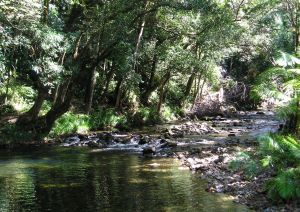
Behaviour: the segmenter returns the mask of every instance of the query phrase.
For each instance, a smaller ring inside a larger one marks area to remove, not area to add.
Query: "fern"
[[[253,86],[250,94],[253,100],[266,100],[273,99],[281,101],[286,102],[294,98],[297,98],[297,94],[300,88],[300,69],[295,68],[296,64],[300,64],[300,59],[294,56],[284,52],[280,52],[279,55],[280,55],[275,62],[277,66],[268,69],[260,74],[257,79],[254,86]]]
[[[299,199],[300,197],[300,166],[296,167],[298,168],[291,168],[281,172],[278,176],[271,180],[267,183],[268,194],[272,199],[276,199],[280,198],[288,200],[293,199]]]
[[[270,166],[275,167],[278,169],[280,169],[289,165],[289,166],[298,165],[300,160],[300,145],[298,141],[294,138],[291,136],[286,136],[270,134],[271,135],[262,136],[260,139],[260,153],[263,157],[261,161],[263,166]]]
[[[280,119],[287,120],[293,115],[296,115],[299,109],[298,108],[297,103],[298,99],[295,98],[291,100],[287,105],[279,107],[276,110],[276,114]]]
[[[286,86],[284,83],[288,82],[294,79],[297,75],[297,73],[293,71],[288,70],[284,68],[278,67],[273,67],[261,73],[258,77],[251,91],[251,98],[255,100],[259,99],[260,100],[274,99],[282,101],[282,100],[286,100],[288,95],[287,94],[291,93],[291,92],[287,83]]]

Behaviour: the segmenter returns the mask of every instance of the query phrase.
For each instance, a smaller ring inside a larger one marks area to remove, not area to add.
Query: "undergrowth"
[[[239,152],[236,156],[234,160],[231,161],[229,165],[229,169],[234,172],[241,171],[243,171],[247,179],[250,179],[254,177],[261,171],[261,167],[259,163],[255,160],[251,158],[254,157],[249,154],[250,153],[243,152]]]
[[[156,108],[141,107],[138,111],[133,114],[126,113],[122,114],[118,113],[113,109],[102,109],[95,111],[89,115],[81,114],[77,114],[70,112],[66,113],[56,121],[54,126],[50,133],[50,137],[55,137],[61,135],[75,133],[86,133],[92,131],[117,128],[121,130],[128,130],[132,128],[155,124],[176,119],[175,113],[173,109],[168,107],[164,109],[161,115],[157,115]]]
[[[282,200],[286,201],[293,200],[299,201],[300,197],[300,143],[296,138],[290,135],[270,134],[272,133],[259,137],[260,144],[258,154],[255,156],[243,152],[238,154],[235,159],[230,163],[229,168],[233,171],[244,171],[246,178],[254,178],[260,171],[271,172],[274,177],[267,181],[265,188],[269,197],[274,200]]]

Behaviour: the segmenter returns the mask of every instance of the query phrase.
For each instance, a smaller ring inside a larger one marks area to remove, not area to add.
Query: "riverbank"
[[[273,114],[268,112],[258,112],[241,114],[235,118],[216,120],[211,120],[210,125],[214,127],[216,133],[212,136],[207,137],[201,140],[204,145],[190,146],[182,151],[178,151],[174,153],[176,158],[180,160],[182,165],[187,167],[208,182],[206,191],[216,193],[225,193],[233,196],[235,202],[246,205],[250,208],[259,211],[300,211],[300,202],[293,202],[273,201],[267,197],[266,184],[276,173],[272,170],[263,169],[259,170],[259,168],[252,159],[258,152],[258,147],[259,143],[257,137],[268,132],[276,132],[280,127],[280,122],[276,120]],[[238,167],[247,160],[247,168]]]
[[[265,183],[275,174],[269,171],[259,171],[252,177],[242,169],[233,170],[230,166],[234,160],[239,157],[239,154],[250,154],[255,155],[258,145],[257,136],[261,135],[268,132],[275,132],[279,129],[280,123],[275,117],[272,112],[263,112],[241,112],[230,118],[220,117],[208,117],[201,121],[187,121],[176,123],[171,123],[137,130],[130,133],[110,132],[99,132],[86,136],[78,135],[69,137],[62,140],[60,145],[65,147],[80,146],[88,146],[93,148],[97,151],[101,151],[120,150],[142,152],[145,157],[174,157],[180,160],[182,165],[188,168],[204,179],[208,181],[207,191],[217,193],[226,193],[234,197],[234,201],[239,203],[244,204],[253,209],[261,211],[298,211],[298,206],[294,203],[287,204],[279,201],[277,205],[268,198],[264,187]]]

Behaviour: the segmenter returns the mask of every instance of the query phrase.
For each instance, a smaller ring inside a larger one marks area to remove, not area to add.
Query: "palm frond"
[[[275,60],[275,64],[282,67],[291,67],[297,64],[300,64],[300,59],[293,55],[282,51],[280,51],[279,54],[278,58]]]

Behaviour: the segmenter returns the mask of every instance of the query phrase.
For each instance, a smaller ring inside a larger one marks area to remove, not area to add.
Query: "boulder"
[[[143,148],[143,149],[142,153],[143,151],[143,155],[151,154],[155,154],[156,152],[156,148],[152,146],[150,146]]]
[[[139,140],[138,144],[141,145],[143,145],[149,143],[151,139],[150,138],[149,136],[144,136],[142,135]]]
[[[94,140],[87,141],[86,145],[87,143],[87,147],[88,146],[92,148],[105,148],[107,147],[107,143],[104,141],[98,139],[94,139]]]
[[[77,136],[74,136],[66,138],[64,142],[67,143],[69,143],[80,142],[80,138]]]
[[[114,138],[112,134],[110,133],[103,133],[102,135],[103,139],[107,142],[112,142]]]
[[[88,141],[87,145],[92,148],[98,148],[99,146],[98,142],[96,141],[98,140],[91,140],[89,141]]]

